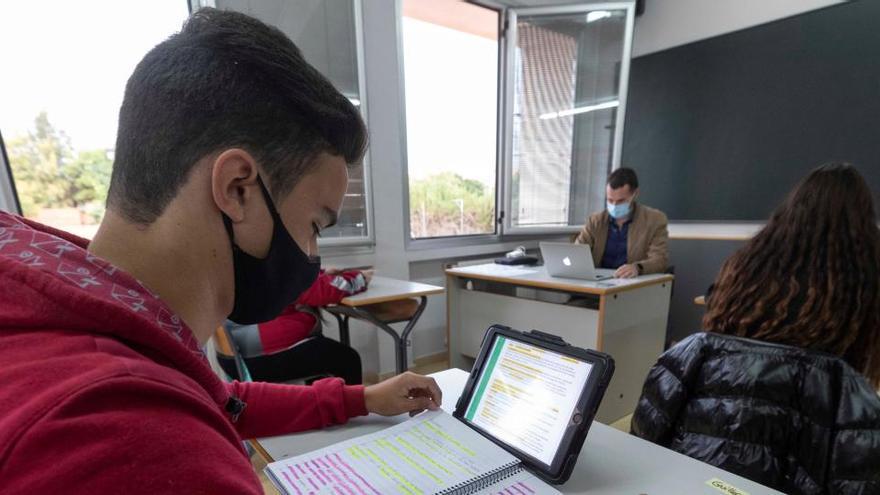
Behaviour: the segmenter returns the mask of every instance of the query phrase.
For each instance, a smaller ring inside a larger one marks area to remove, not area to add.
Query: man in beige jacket
[[[619,168],[610,175],[606,187],[607,210],[589,216],[585,225],[576,238],[574,243],[590,245],[595,265],[602,268],[616,269],[615,277],[628,278],[643,274],[665,272],[668,264],[668,221],[666,215],[660,211],[635,202],[639,192],[636,172],[629,168]]]

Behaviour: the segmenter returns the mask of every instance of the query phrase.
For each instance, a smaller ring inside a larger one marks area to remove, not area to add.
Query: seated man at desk
[[[283,382],[318,375],[328,375],[342,378],[349,385],[362,383],[361,359],[357,351],[348,345],[323,335],[320,308],[332,304],[336,304],[346,297],[365,291],[373,274],[373,270],[347,270],[343,271],[328,269],[320,274],[311,287],[304,292],[274,320],[258,324],[240,325],[228,320],[225,325],[243,358],[253,381]],[[234,358],[218,354],[218,362],[229,376],[238,379]]]
[[[314,282],[319,272],[317,235],[336,222],[348,184],[348,168],[363,159],[368,135],[357,108],[311,65],[283,32],[241,13],[202,7],[174,34],[148,52],[128,79],[118,121],[118,135],[105,216],[92,241],[0,211],[0,403],[5,404],[0,425],[3,495],[27,493],[224,494],[263,494],[242,440],[326,427],[370,412],[389,415],[439,408],[442,394],[433,379],[406,372],[373,386],[347,385],[337,377],[302,386],[259,382],[224,382],[208,365],[203,347],[226,318],[246,324],[272,320]]]
[[[629,278],[644,274],[661,273],[667,269],[668,261],[668,223],[666,215],[660,211],[641,204],[636,203],[639,191],[638,177],[632,168],[619,168],[610,174],[606,186],[607,210],[590,215],[574,243],[590,245],[595,265],[601,268],[616,269],[615,276],[619,278]]]

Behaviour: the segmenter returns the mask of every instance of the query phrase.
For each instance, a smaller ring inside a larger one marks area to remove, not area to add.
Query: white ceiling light
[[[598,104],[574,108],[555,112],[546,113],[540,115],[539,118],[544,120],[549,119],[585,113],[604,109],[613,108],[619,106],[619,100],[614,100]]]
[[[603,19],[611,17],[612,13],[609,11],[600,10],[598,11],[592,11],[587,13],[586,20],[587,23],[591,23]]]

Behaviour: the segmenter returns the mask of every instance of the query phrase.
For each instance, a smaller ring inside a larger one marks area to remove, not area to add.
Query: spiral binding
[[[444,490],[436,493],[439,495],[470,495],[512,476],[518,473],[522,470],[521,464],[517,459],[494,470],[484,474],[478,478],[474,478],[452,486]]]

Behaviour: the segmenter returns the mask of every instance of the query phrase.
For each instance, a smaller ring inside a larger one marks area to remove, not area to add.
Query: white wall
[[[638,56],[754,26],[842,2],[846,0],[647,0],[645,13],[636,19],[633,44],[633,58]]]

